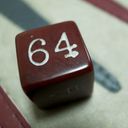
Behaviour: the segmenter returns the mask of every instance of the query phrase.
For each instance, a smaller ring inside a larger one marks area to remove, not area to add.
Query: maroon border
[[[4,91],[0,85],[0,92],[4,99],[6,103],[15,115],[21,124],[24,128],[31,128],[29,124],[27,122],[23,117],[19,111],[9,98]]]
[[[87,2],[88,2],[101,9],[116,17],[121,20],[127,23],[128,23],[128,9],[124,7],[122,6],[124,5],[121,5],[117,2],[113,0],[83,0]]]

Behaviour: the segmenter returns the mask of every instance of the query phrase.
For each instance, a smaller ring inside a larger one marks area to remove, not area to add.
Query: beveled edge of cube
[[[15,37],[15,41],[20,37],[22,36],[20,35],[26,35],[24,34],[31,32],[29,31],[34,31],[42,29],[47,29],[49,27],[61,24],[68,23],[72,24],[76,26],[78,28],[75,22],[71,20],[67,21],[65,21],[51,24],[46,25],[35,28],[29,29],[25,31],[18,33]]]

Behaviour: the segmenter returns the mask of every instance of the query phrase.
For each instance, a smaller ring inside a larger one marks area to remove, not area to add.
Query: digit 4
[[[64,55],[65,58],[69,58],[70,57],[74,58],[78,56],[79,52],[74,50],[73,52],[73,49],[77,47],[77,44],[70,45],[68,38],[66,34],[66,32],[63,32],[59,41],[58,42],[58,43],[55,48],[55,52],[59,52],[67,50],[69,51],[69,53]],[[60,44],[61,46],[62,41],[66,41],[65,42],[67,46],[68,47],[63,48],[59,48]]]

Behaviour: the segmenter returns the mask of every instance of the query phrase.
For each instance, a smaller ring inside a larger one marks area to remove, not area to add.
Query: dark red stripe
[[[4,91],[0,85],[0,128],[31,128],[30,126],[24,118],[16,107],[12,102]]]
[[[103,10],[114,16],[127,23],[128,23],[128,9],[124,7],[115,1],[111,0],[83,0],[86,1],[96,6],[97,7],[98,7]]]

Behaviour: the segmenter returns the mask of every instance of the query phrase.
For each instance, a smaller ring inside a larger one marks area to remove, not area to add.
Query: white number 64
[[[31,50],[33,45],[36,43],[38,42],[36,41],[40,41],[42,46],[45,45],[46,45],[46,41],[44,39],[38,38],[39,39],[34,39],[30,44],[29,48],[28,49],[28,56],[31,63],[36,66],[41,66],[47,63],[49,59],[49,55],[48,51],[43,49],[44,48],[37,49],[33,51]],[[70,45],[68,38],[66,34],[66,32],[63,32],[55,48],[55,52],[58,53],[56,52],[61,52],[67,50],[68,50],[69,53],[64,55],[65,58],[69,58],[70,57],[74,58],[78,56],[79,52],[75,50],[72,50],[77,47],[77,44],[74,44]],[[35,62],[32,57],[34,54],[39,53],[37,52],[41,52],[45,54],[45,59],[43,61],[39,62]],[[64,48],[59,48],[59,47],[64,40],[66,44],[66,47]]]

